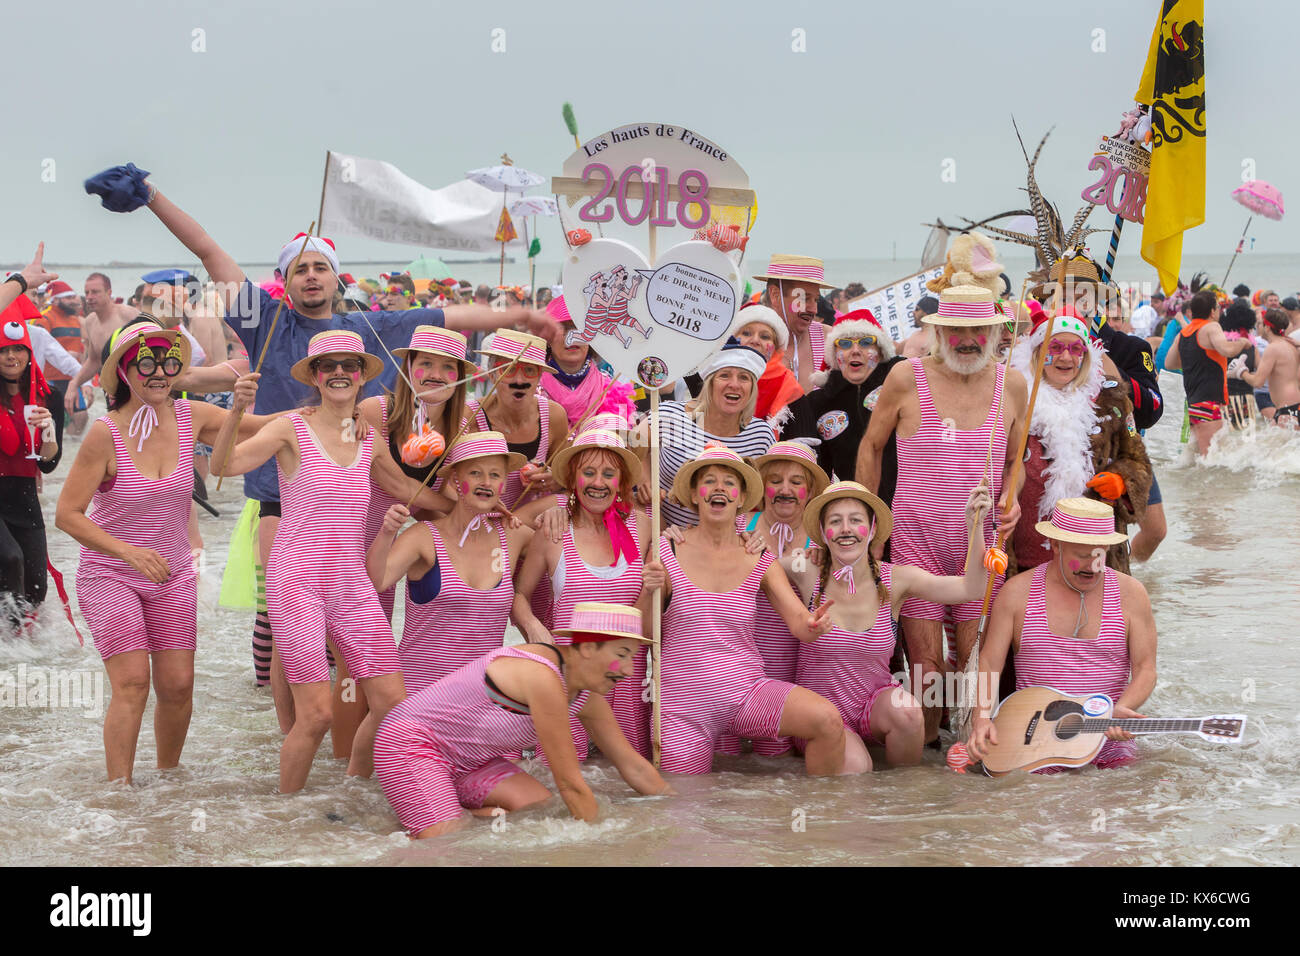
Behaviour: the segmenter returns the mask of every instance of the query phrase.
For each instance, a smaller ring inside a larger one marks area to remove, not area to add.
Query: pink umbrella
[[[1226,287],[1227,279],[1236,258],[1243,251],[1245,236],[1255,213],[1275,221],[1282,220],[1284,213],[1283,198],[1280,190],[1265,181],[1251,180],[1234,190],[1231,195],[1236,201],[1250,210],[1252,214],[1248,219],[1224,278],[1222,285]]]
[[[1265,181],[1253,180],[1245,183],[1232,192],[1233,198],[1252,212],[1276,221],[1282,219],[1284,214],[1283,198],[1280,190]]]

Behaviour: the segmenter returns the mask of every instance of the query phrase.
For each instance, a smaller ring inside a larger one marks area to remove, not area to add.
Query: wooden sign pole
[[[661,590],[656,587],[651,597],[652,619],[652,759],[656,769],[660,766],[661,754],[661,651],[662,611]],[[652,520],[651,537],[652,551],[650,556],[653,560],[659,553],[661,527],[659,439],[659,387],[650,388],[651,402],[651,418],[649,447],[651,512]]]

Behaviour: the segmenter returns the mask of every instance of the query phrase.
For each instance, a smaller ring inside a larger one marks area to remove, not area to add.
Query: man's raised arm
[[[212,280],[216,282],[219,293],[227,310],[232,309],[245,278],[244,272],[229,254],[225,252],[197,221],[165,196],[155,187],[151,187],[152,196],[147,206],[179,241],[194,255],[199,259]]]

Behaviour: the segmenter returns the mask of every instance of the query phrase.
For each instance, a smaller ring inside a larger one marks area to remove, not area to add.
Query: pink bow
[[[833,573],[833,577],[837,580],[846,583],[848,595],[854,595],[857,593],[853,569],[853,565],[846,565]]]
[[[134,437],[139,433],[139,441],[137,447],[137,452],[141,452],[144,443],[152,432],[159,422],[155,409],[146,402],[137,411],[133,416],[128,427],[128,437]]]
[[[614,559],[610,567],[617,566],[620,554],[626,559],[629,565],[634,563],[639,556],[635,542],[626,525],[625,519],[630,512],[630,506],[616,501],[612,506],[605,510],[603,518],[614,552]]]
[[[499,513],[491,512],[474,517],[468,524],[459,541],[459,546],[463,547],[466,540],[470,533],[486,526],[489,520],[494,518],[501,517]]]
[[[770,531],[777,543],[777,552],[778,558],[783,557],[784,548],[793,541],[793,530],[788,524],[781,522],[773,522],[770,527]]]

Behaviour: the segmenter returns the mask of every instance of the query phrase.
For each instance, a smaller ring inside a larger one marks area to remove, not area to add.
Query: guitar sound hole
[[[1052,701],[1046,706],[1044,716],[1045,720],[1054,721],[1062,719],[1065,715],[1073,713],[1081,713],[1082,709],[1080,704],[1071,700],[1063,700],[1057,699]]]
[[[1067,740],[1074,738],[1081,732],[1084,717],[1077,713],[1071,713],[1060,720],[1055,727],[1055,733],[1058,739]]]

